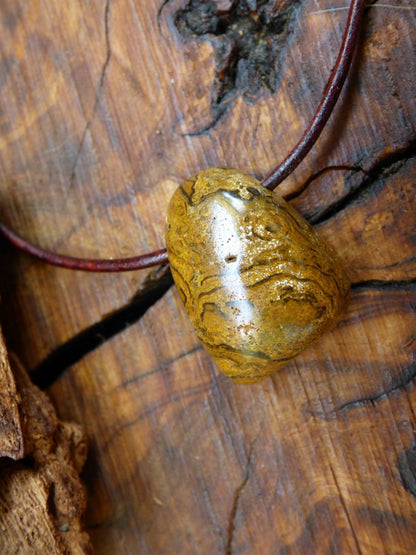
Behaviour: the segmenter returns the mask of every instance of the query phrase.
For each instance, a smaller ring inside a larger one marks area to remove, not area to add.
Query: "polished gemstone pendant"
[[[248,383],[256,381],[276,371],[336,324],[345,305],[349,290],[348,280],[332,249],[321,239],[313,228],[283,199],[260,184],[256,179],[232,169],[212,168],[201,172],[184,183],[175,191],[168,207],[166,240],[169,260],[175,284],[198,336],[220,370],[235,382]]]

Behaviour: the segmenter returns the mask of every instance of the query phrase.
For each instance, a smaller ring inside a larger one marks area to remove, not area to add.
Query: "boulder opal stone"
[[[345,305],[350,286],[341,265],[332,250],[306,221],[282,198],[262,186],[256,179],[232,169],[212,168],[202,171],[182,184],[174,193],[168,208],[166,238],[168,255],[174,281],[198,336],[220,370],[234,381],[242,383],[254,382],[276,371],[336,324]]]

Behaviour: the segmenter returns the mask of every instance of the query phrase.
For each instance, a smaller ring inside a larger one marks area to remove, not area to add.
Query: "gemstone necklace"
[[[115,259],[81,259],[55,253],[30,243],[0,223],[0,231],[14,246],[48,263],[69,269],[97,272],[116,272],[137,270],[169,262],[175,284],[198,336],[220,370],[235,382],[250,383],[271,374],[336,325],[348,299],[349,283],[341,265],[333,251],[299,213],[273,191],[300,163],[318,139],[337,101],[352,61],[365,4],[364,0],[352,0],[346,26],[338,56],[317,109],[302,137],[284,160],[260,182],[235,169],[211,168],[200,172],[180,185],[173,195],[168,207],[166,230],[166,249],[129,258]]]

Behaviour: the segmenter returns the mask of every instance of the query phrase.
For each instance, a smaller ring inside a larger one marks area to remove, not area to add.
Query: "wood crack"
[[[237,488],[235,492],[230,514],[227,535],[227,541],[225,549],[225,555],[231,555],[235,531],[236,529],[236,519],[238,512],[241,499],[243,492],[249,480],[251,472],[252,457],[253,453],[253,448],[256,440],[254,440],[250,446],[246,464],[245,473],[242,480],[240,484]]]
[[[79,159],[84,146],[87,135],[91,127],[96,115],[101,98],[101,96],[106,76],[112,55],[110,40],[109,20],[111,0],[107,0],[104,13],[105,44],[106,48],[106,56],[101,71],[91,116],[86,123],[76,155],[70,177],[70,183],[69,190],[73,187],[75,179],[76,169],[78,165]]]
[[[366,176],[359,185],[347,194],[341,199],[328,206],[318,214],[310,216],[305,216],[308,221],[315,226],[323,224],[347,208],[366,193],[381,179],[385,180],[396,173],[398,170],[397,164],[399,166],[416,157],[416,140],[412,140],[405,146],[393,152],[383,156],[366,172]]]
[[[355,293],[363,291],[372,290],[387,290],[391,291],[402,290],[416,290],[416,277],[405,280],[370,280],[352,283],[351,286],[351,291]],[[405,261],[408,262],[413,261],[413,257],[412,259]]]
[[[371,405],[373,406],[377,403],[393,395],[402,391],[406,391],[413,387],[413,385],[416,379],[416,362],[411,364],[400,373],[398,377],[393,379],[391,385],[388,389],[377,394],[352,400],[340,405],[331,411],[325,414],[325,416],[329,416],[334,413],[338,414],[347,412],[353,409],[366,405]]]
[[[129,379],[124,381],[117,386],[116,389],[123,389],[132,385],[140,381],[158,373],[167,370],[171,366],[180,360],[186,357],[196,353],[204,349],[200,343],[194,347],[190,349],[180,353],[179,355],[166,360],[161,364],[145,373],[140,374]]]
[[[44,390],[57,381],[68,368],[79,361],[102,344],[138,321],[167,291],[173,283],[170,271],[168,266],[163,266],[150,274],[144,281],[139,290],[130,301],[130,302],[74,336],[69,340],[52,351],[31,373],[31,377],[34,383]]]
[[[119,333],[123,332],[126,328],[138,322],[141,318],[167,291],[173,284],[171,274],[168,266],[162,266],[149,275],[129,303],[123,306],[101,320],[86,328],[50,353],[31,373],[32,380],[38,387],[45,389],[49,387],[56,381],[74,364],[78,362],[88,354]],[[416,286],[416,279],[398,281],[388,281],[374,280],[352,284],[351,288],[354,293],[367,290],[414,290]],[[153,374],[165,368],[177,359],[172,359],[169,364],[165,363],[153,370],[148,374]],[[369,399],[350,402],[352,405],[369,402]],[[180,358],[202,348],[200,346],[176,358]],[[350,410],[343,406],[336,410]],[[384,392],[381,397],[385,396]]]
[[[360,172],[366,175],[366,172],[359,166],[352,166],[344,164],[345,165],[339,164],[341,165],[334,165],[325,167],[311,175],[297,190],[282,196],[289,202],[297,198],[308,189],[313,182],[327,173],[335,171],[348,171],[354,173]]]

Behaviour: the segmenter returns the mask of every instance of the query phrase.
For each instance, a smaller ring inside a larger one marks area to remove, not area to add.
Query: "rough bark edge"
[[[59,420],[49,398],[32,383],[26,372],[14,355],[8,356],[0,330],[0,383],[2,387],[0,398],[1,423],[0,428],[0,528],[0,550],[1,554],[24,553],[83,554],[92,552],[89,537],[83,529],[83,519],[86,507],[86,492],[79,475],[86,459],[87,447],[85,435],[78,425],[71,423],[64,423]]]

